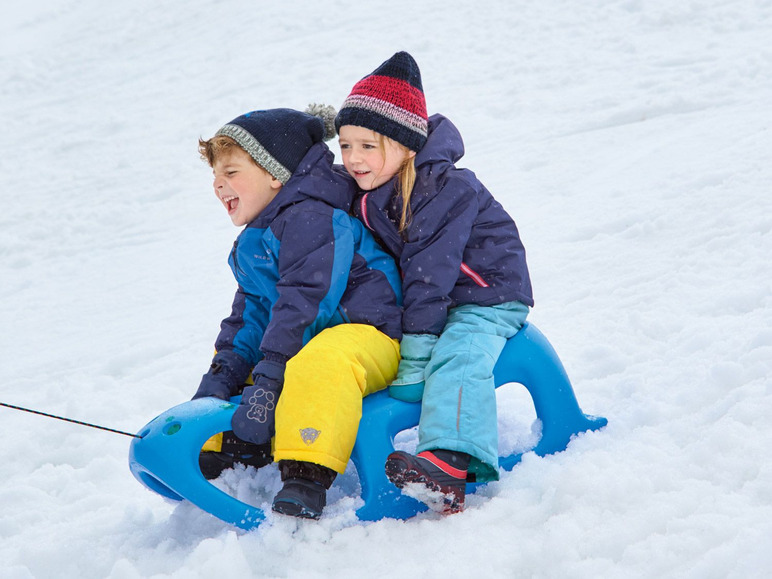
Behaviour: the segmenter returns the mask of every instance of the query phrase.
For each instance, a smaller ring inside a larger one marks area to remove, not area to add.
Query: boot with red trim
[[[390,481],[407,495],[427,504],[432,510],[446,514],[461,512],[464,508],[467,474],[470,456],[464,453],[445,450],[423,451],[415,456],[402,451],[393,452],[388,456],[385,466],[386,474]]]

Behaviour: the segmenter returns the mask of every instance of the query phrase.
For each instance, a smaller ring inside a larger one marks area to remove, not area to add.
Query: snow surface
[[[430,513],[405,521],[358,522],[355,476],[345,475],[331,493],[331,505],[319,523],[272,516],[252,533],[236,530],[191,506],[168,503],[136,482],[126,465],[130,438],[0,407],[0,577],[156,577],[621,577],[766,578],[772,569],[772,394],[769,375],[772,368],[772,2],[768,0],[614,0],[362,2],[304,0],[299,2],[33,0],[5,5],[0,23],[0,401],[134,432],[167,408],[190,398],[208,364],[220,320],[228,313],[234,284],[225,261],[236,231],[211,193],[210,171],[197,157],[196,142],[246,110],[322,102],[339,106],[354,83],[397,50],[410,50],[421,66],[429,111],[445,113],[459,126],[469,151],[464,159],[515,217],[527,247],[537,303],[531,317],[560,353],[585,412],[607,416],[608,428],[577,438],[565,452],[542,459],[528,453],[520,465],[470,498],[466,513],[446,518]],[[531,401],[515,385],[502,394],[502,444],[531,439]],[[232,473],[219,482],[241,498],[268,501],[276,488],[276,471]]]

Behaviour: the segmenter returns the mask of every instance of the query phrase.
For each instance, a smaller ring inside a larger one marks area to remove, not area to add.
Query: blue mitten
[[[241,356],[229,350],[224,350],[216,354],[213,359],[209,371],[203,376],[197,391],[193,397],[195,399],[206,397],[215,397],[226,401],[237,392],[249,374],[250,366]]]
[[[425,382],[425,369],[431,356],[432,351],[439,337],[431,334],[405,334],[402,339],[400,347],[401,357],[397,377],[389,387],[389,395],[394,398],[409,402],[419,402],[422,398]]]
[[[275,433],[275,411],[283,385],[283,379],[285,360],[284,356],[267,354],[265,359],[258,363],[253,372],[254,386],[250,386],[244,389],[240,405],[235,411],[231,424],[233,432],[239,439],[256,444],[263,444],[268,443]]]

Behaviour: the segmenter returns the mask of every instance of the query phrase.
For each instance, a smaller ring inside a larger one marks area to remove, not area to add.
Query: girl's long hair
[[[410,150],[399,143],[391,141],[404,152],[405,157],[396,175],[397,178],[395,188],[402,201],[402,207],[399,226],[399,233],[402,235],[409,225],[412,218],[410,207],[410,202],[416,178],[415,164],[414,163],[415,156],[409,155]],[[381,155],[385,159],[386,157],[386,137],[377,132],[379,147]]]

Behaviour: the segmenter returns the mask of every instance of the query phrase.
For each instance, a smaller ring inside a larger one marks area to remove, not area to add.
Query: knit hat
[[[355,84],[350,94],[344,102],[335,120],[335,129],[339,132],[341,126],[350,125],[365,127],[392,139],[400,143],[409,149],[418,152],[426,142],[428,131],[428,124],[425,100],[419,68],[412,56],[406,52],[398,52],[378,67],[372,74],[365,77]]]
[[[285,108],[254,111],[238,117],[221,128],[214,136],[226,136],[231,138],[253,158],[255,162],[283,184],[286,184],[306,154],[314,144],[328,140],[334,136],[333,122],[335,117],[335,109],[330,106],[312,104],[303,112]]]

